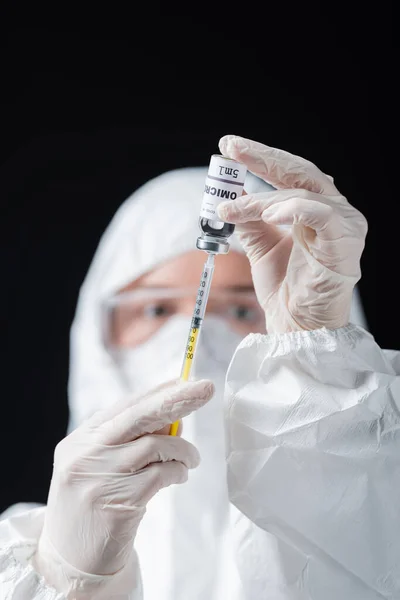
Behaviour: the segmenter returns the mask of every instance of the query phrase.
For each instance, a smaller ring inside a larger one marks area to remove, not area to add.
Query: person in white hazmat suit
[[[246,183],[246,195],[219,206],[220,219],[237,224],[229,255],[217,258],[212,290],[197,358],[197,380],[188,383],[178,381],[199,276],[206,254],[193,249],[198,233],[198,210],[206,173],[204,168],[177,169],[149,181],[123,204],[104,235],[80,294],[71,340],[70,406],[71,410],[70,434],[57,445],[47,507],[12,506],[0,523],[0,598],[10,600],[112,599],[129,600],[367,600],[400,599],[400,410],[399,355],[379,348],[371,335],[350,316],[367,228],[365,218],[338,192],[332,179],[305,159],[231,134],[220,139],[220,153],[244,163],[252,174]],[[181,435],[168,436],[170,423],[181,419]],[[258,191],[254,181],[270,182]]]

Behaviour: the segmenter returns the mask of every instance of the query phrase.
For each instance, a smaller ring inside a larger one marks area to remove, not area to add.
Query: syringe
[[[195,306],[192,318],[180,377],[182,381],[188,381],[190,377],[191,371],[194,364],[196,350],[208,300],[214,268],[215,255],[209,253],[203,269],[197,294]],[[170,430],[170,435],[176,436],[179,426],[179,421],[172,424]]]
[[[206,180],[199,220],[201,235],[197,238],[196,247],[207,252],[208,256],[203,269],[190,328],[180,377],[182,381],[188,381],[195,361],[195,355],[209,295],[214,268],[215,254],[226,254],[229,250],[228,238],[232,235],[235,227],[231,224],[219,221],[217,208],[220,203],[227,200],[234,200],[242,194],[247,170],[246,166],[232,159],[219,155],[212,155]],[[180,422],[174,422],[170,428],[170,435],[177,435]]]

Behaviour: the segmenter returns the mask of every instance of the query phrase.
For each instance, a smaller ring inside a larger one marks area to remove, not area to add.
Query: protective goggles
[[[134,347],[143,343],[153,335],[172,317],[179,314],[188,316],[188,324],[195,305],[197,288],[193,287],[181,288],[155,288],[147,287],[119,293],[110,298],[103,303],[103,334],[105,345],[112,347]],[[220,288],[212,289],[208,301],[206,315],[213,315],[225,321],[228,326],[238,333],[244,336],[250,333],[265,333],[265,316],[258,302],[254,290],[238,288]]]

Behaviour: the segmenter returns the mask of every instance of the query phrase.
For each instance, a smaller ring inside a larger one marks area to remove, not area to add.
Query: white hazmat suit
[[[143,582],[129,593],[109,595],[122,600],[352,600],[400,599],[400,545],[398,508],[400,504],[400,408],[399,355],[381,350],[367,331],[356,294],[349,326],[334,330],[322,329],[270,335],[251,334],[243,340],[216,319],[205,325],[198,361],[199,374],[216,382],[217,394],[210,403],[185,419],[183,435],[197,447],[203,460],[186,484],[163,489],[150,502],[134,543],[139,561],[134,567]],[[163,261],[193,249],[198,232],[197,218],[206,169],[178,169],[150,181],[123,204],[103,237],[80,294],[76,317],[72,328],[70,387],[71,431],[100,408],[108,406],[127,392],[120,370],[102,344],[101,301]],[[31,564],[41,532],[46,508],[20,505],[11,508],[0,525],[0,598],[6,600],[60,600],[66,597],[50,586]],[[135,391],[147,390],[179,373],[189,319],[176,316],[129,358]],[[266,187],[250,175],[245,185],[248,192]],[[166,349],[159,361],[148,363],[154,345]],[[224,405],[222,401],[223,382],[229,364]],[[241,250],[234,236],[231,248]]]

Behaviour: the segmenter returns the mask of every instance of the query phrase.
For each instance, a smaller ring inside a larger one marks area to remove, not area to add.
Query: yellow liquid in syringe
[[[185,352],[185,356],[181,372],[181,381],[188,381],[189,379],[195,356],[196,347],[200,331],[201,320],[195,317],[192,322],[192,326],[189,333],[188,340]],[[171,425],[170,430],[170,435],[175,436],[177,435],[179,427],[179,420]],[[194,326],[198,324],[200,326]]]
[[[187,345],[185,357],[181,374],[181,379],[184,381],[188,381],[193,363],[199,332],[199,327],[195,327],[193,326],[190,331]]]

